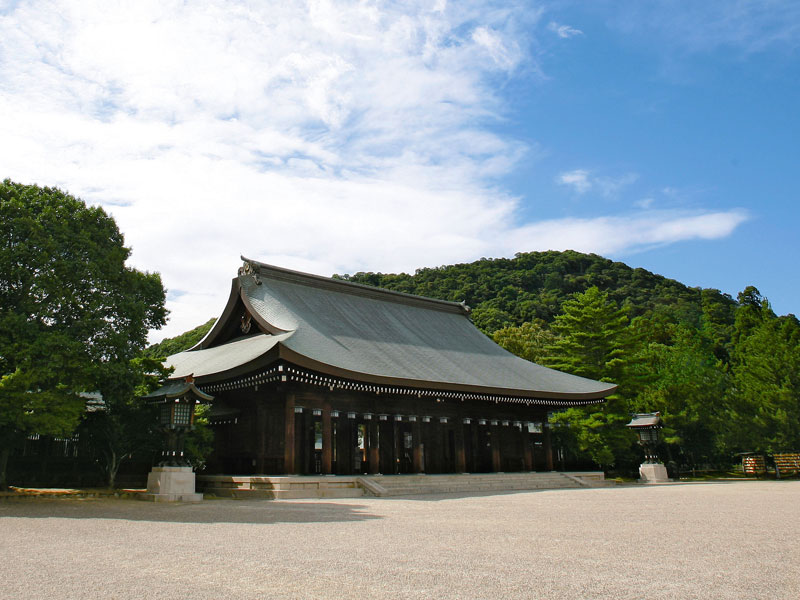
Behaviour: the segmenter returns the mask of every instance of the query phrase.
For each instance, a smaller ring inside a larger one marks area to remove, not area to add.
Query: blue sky
[[[632,205],[683,211],[741,211],[747,218],[729,235],[710,240],[695,240],[615,251],[611,256],[697,286],[716,287],[734,295],[746,285],[755,283],[781,313],[797,312],[797,278],[792,275],[797,253],[798,197],[800,80],[800,9],[787,3],[672,3],[638,12],[647,3],[601,3],[586,11],[586,3],[563,4],[551,17],[581,32],[548,46],[541,61],[548,78],[544,82],[514,81],[507,87],[516,107],[515,120],[522,123],[522,138],[548,149],[537,169],[516,172],[507,179],[509,188],[521,196],[534,190],[555,201],[543,216],[626,213]],[[627,184],[610,194],[597,187],[558,186],[551,173],[585,172],[587,179],[604,177]],[[534,210],[542,210],[543,204],[528,204]]]
[[[363,270],[393,272],[537,250],[572,248],[596,253],[697,286],[715,287],[734,295],[747,285],[756,285],[780,314],[800,312],[796,271],[798,209],[800,4],[776,1],[674,2],[294,2],[148,2],[0,1],[0,177],[60,187],[112,212],[133,249],[133,265],[161,273],[169,290],[170,325],[152,338],[174,335],[220,313],[241,255],[325,275]]]

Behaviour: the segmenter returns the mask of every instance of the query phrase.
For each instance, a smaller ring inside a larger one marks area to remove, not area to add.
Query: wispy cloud
[[[594,184],[603,196],[608,198],[617,196],[622,190],[636,182],[639,178],[638,174],[634,173],[629,173],[616,177],[603,176],[595,178]]]
[[[571,171],[562,173],[558,175],[557,182],[563,185],[570,187],[576,192],[580,194],[588,192],[592,187],[592,183],[589,178],[589,171],[582,169],[578,169]]]
[[[664,2],[650,3],[631,1],[616,4],[617,14],[608,21],[612,26],[629,34],[639,36],[651,43],[655,40],[686,52],[703,52],[725,47],[741,53],[759,52],[771,47],[784,47],[792,50],[800,47],[800,4],[791,0],[736,0],[696,2],[682,2],[678,0],[669,0]]]
[[[572,188],[573,191],[579,194],[584,194],[590,191],[594,190],[602,196],[608,198],[616,196],[621,190],[637,181],[638,175],[634,173],[628,173],[617,177],[601,176],[596,176],[586,169],[576,169],[574,170],[560,173],[556,178],[556,182],[562,185]]]
[[[511,70],[518,64],[522,57],[520,50],[515,41],[511,40],[504,40],[502,36],[488,28],[484,27],[478,27],[473,31],[472,38],[473,41],[486,49],[489,54],[498,66],[502,69],[507,70]]]
[[[570,218],[540,222],[518,228],[507,242],[511,245],[520,244],[529,239],[536,240],[537,248],[558,250],[573,249],[579,251],[613,255],[622,252],[630,253],[681,241],[696,240],[714,240],[728,236],[741,224],[749,218],[745,211],[736,210],[695,214],[683,212],[648,210],[632,216],[604,217],[588,219]]]
[[[570,38],[578,35],[582,35],[583,31],[580,30],[567,25],[560,24],[556,22],[552,21],[548,23],[547,28],[561,38],[564,39]]]
[[[150,0],[127,3],[22,0],[0,13],[0,175],[24,182],[57,185],[114,213],[132,249],[135,266],[161,272],[170,292],[171,323],[163,334],[174,335],[218,313],[224,301],[225,281],[235,273],[239,254],[321,274],[362,270],[407,271],[420,267],[564,245],[558,239],[599,253],[609,248],[607,238],[586,235],[602,226],[621,249],[629,232],[646,217],[528,223],[518,221],[520,200],[498,184],[532,149],[492,127],[507,116],[497,85],[520,69],[537,66],[516,23],[541,17],[529,4],[467,2],[382,4],[318,1],[307,3],[205,1],[202,5]],[[711,225],[690,227],[703,217],[662,216],[657,219],[663,243],[707,235]],[[563,183],[610,194],[622,184],[576,170]],[[742,219],[728,215],[728,233]]]

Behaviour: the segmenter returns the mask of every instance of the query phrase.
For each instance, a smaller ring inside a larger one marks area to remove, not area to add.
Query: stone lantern
[[[144,397],[159,406],[159,425],[164,435],[165,441],[160,463],[148,474],[148,479],[146,499],[157,501],[181,501],[196,502],[202,500],[202,494],[195,493],[195,475],[184,454],[184,442],[186,433],[194,428],[195,406],[202,401],[210,401],[214,398],[206,394],[196,387],[192,377],[188,375],[185,379],[168,382],[160,388]]]
[[[645,462],[639,466],[640,482],[649,483],[665,482],[669,480],[666,468],[659,460],[655,449],[659,440],[659,431],[663,426],[659,412],[650,413],[634,414],[631,422],[625,425],[635,431],[645,452]]]

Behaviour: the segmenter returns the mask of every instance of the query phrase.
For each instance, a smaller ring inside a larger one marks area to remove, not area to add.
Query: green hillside
[[[369,285],[425,296],[466,303],[473,309],[473,322],[488,334],[507,325],[518,325],[538,318],[549,324],[560,313],[563,302],[572,294],[585,291],[594,286],[608,293],[610,298],[626,310],[630,318],[665,309],[686,321],[698,324],[704,309],[715,312],[715,319],[732,325],[735,301],[729,296],[714,289],[691,288],[677,281],[595,255],[569,251],[518,253],[514,258],[484,259],[471,263],[419,269],[412,275],[405,274],[359,273],[333,277]]]
[[[208,332],[216,321],[216,318],[211,318],[209,321],[173,338],[167,338],[156,344],[149,346],[143,353],[150,358],[163,358],[188,349],[197,344]]]

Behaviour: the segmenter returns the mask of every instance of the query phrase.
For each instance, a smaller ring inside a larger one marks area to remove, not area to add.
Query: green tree
[[[472,311],[471,318],[476,327],[485,333],[490,335],[497,330],[510,325],[513,319],[510,314],[503,310],[493,306],[481,306]]]
[[[519,326],[509,326],[495,331],[492,337],[495,342],[510,352],[529,361],[542,364],[547,354],[547,348],[555,342],[555,335],[548,329],[543,321],[537,319],[531,322],[526,322]]]
[[[637,364],[643,365],[648,372],[647,382],[630,403],[632,409],[636,412],[660,412],[664,423],[662,438],[667,448],[669,461],[680,458],[694,468],[700,462],[707,462],[713,459],[716,452],[715,435],[715,415],[729,384],[729,377],[713,350],[718,346],[714,340],[707,339],[699,331],[683,325],[674,323],[666,327],[666,332],[659,326],[659,335],[646,336],[647,341],[635,356]],[[650,329],[654,325],[649,321],[637,319],[634,325]]]
[[[620,387],[619,392],[609,397],[603,404],[572,408],[553,416],[555,426],[568,425],[580,450],[589,454],[593,461],[604,467],[609,467],[631,457],[633,436],[624,426],[630,420],[625,394],[624,380],[627,374],[632,342],[626,314],[608,295],[594,286],[583,293],[577,293],[562,305],[563,313],[555,318],[552,328],[559,338],[547,349],[546,365],[572,374],[599,380],[616,382]]]
[[[0,186],[0,376],[0,487],[6,487],[5,467],[13,445],[29,434],[61,434],[74,430],[85,408],[79,392],[94,391],[114,365],[126,364],[145,346],[147,331],[165,324],[165,293],[159,275],[139,271],[124,265],[130,253],[114,220],[100,208],[91,206],[57,189],[14,183],[6,179]]]
[[[135,453],[147,453],[159,450],[162,436],[157,427],[156,413],[153,406],[147,404],[142,397],[159,387],[161,380],[167,376],[172,369],[166,369],[160,359],[154,359],[141,356],[131,360],[126,364],[118,363],[107,369],[99,386],[103,400],[102,406],[95,410],[85,413],[80,429],[81,436],[87,439],[93,451],[96,461],[104,476],[108,488],[114,488],[118,471],[123,462]]]
[[[211,409],[211,404],[201,404],[196,407],[194,428],[188,432],[185,438],[185,443],[184,450],[188,461],[195,470],[199,471],[204,469],[206,464],[206,460],[213,450],[214,433],[209,424],[209,417]]]
[[[792,315],[776,317],[767,300],[762,297],[755,288],[749,287],[740,296],[740,305],[736,312],[734,342],[731,360],[732,385],[724,400],[725,410],[718,417],[721,441],[728,452],[745,451],[775,452],[797,449],[800,445],[800,322]]]
[[[551,328],[558,338],[547,350],[551,355],[547,362],[548,366],[576,375],[593,379],[620,382],[626,362],[626,351],[630,346],[628,327],[628,317],[607,294],[593,286],[583,293],[577,293],[562,305],[562,314],[557,316]]]

